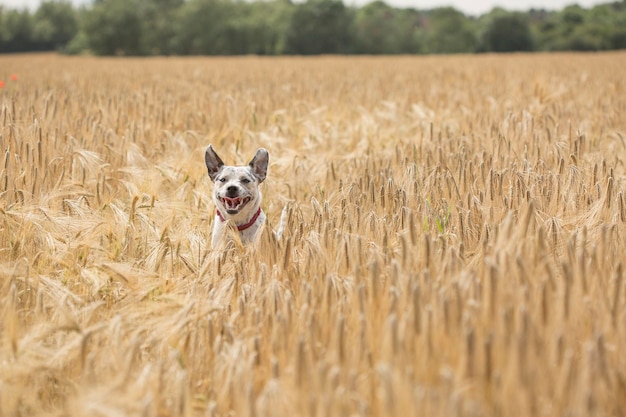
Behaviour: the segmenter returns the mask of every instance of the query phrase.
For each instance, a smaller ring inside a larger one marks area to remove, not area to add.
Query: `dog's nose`
[[[238,191],[238,188],[235,186],[229,186],[228,188],[227,186],[227,191],[228,195],[236,195]]]

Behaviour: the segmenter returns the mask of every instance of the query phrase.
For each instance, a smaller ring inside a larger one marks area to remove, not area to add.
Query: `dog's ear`
[[[214,181],[220,169],[224,166],[224,162],[220,158],[210,144],[206,149],[205,154],[205,161],[209,176],[212,181]]]
[[[269,154],[267,150],[263,148],[259,148],[253,158],[249,163],[250,168],[251,168],[254,175],[258,178],[259,182],[263,182],[266,177],[268,167],[269,159]]]

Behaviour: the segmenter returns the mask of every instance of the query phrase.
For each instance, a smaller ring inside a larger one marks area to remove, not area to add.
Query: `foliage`
[[[175,15],[178,10],[183,4],[185,0],[142,0],[141,5],[143,26],[142,27],[142,53],[153,55],[167,55],[176,53],[175,45],[172,41],[175,34],[172,23],[175,19]]]
[[[0,8],[0,52],[20,52],[39,49],[33,38],[33,16],[25,10],[8,10]]]
[[[539,24],[537,39],[540,50],[569,50],[592,51],[615,49],[621,49],[626,47],[626,34],[624,28],[626,24],[626,1],[596,5],[593,9],[587,10],[575,5],[567,7],[561,11],[550,16],[544,21]]]
[[[426,48],[425,52],[434,53],[470,53],[476,51],[477,41],[473,21],[454,8],[447,7],[434,10],[428,14],[428,28],[426,36]]]
[[[355,47],[355,53],[378,54],[415,53],[420,51],[420,44],[418,36],[420,17],[420,13],[412,9],[396,9],[379,0],[376,0],[361,8],[356,12],[354,29]]]
[[[96,3],[86,15],[84,21],[85,32],[88,36],[90,49],[96,54],[101,55],[137,55],[142,54],[141,41],[143,20],[138,7],[140,0],[103,0]]]
[[[300,54],[347,53],[351,51],[350,29],[352,17],[349,11],[341,1],[335,0],[308,0],[304,3],[296,5],[286,32],[286,47],[285,52],[293,54]]]
[[[484,31],[481,37],[481,51],[490,52],[502,52],[531,51],[533,48],[533,39],[528,16],[522,13],[510,13],[500,9],[495,9],[483,18],[486,22]]]
[[[61,2],[45,1],[40,6],[34,15],[33,30],[33,37],[34,41],[39,43],[41,48],[46,50],[53,49],[57,50],[62,48],[77,35],[78,25],[77,15],[71,4],[67,2]]]
[[[250,54],[266,55],[285,54],[386,54],[557,51],[569,50],[594,51],[626,48],[626,0],[603,4],[587,9],[574,4],[559,11],[551,11],[532,9],[526,12],[510,12],[498,7],[479,17],[467,16],[452,7],[423,10],[393,7],[382,0],[375,0],[360,7],[348,6],[341,0],[309,0],[302,2],[287,0],[244,1],[236,0],[96,0],[88,6],[76,8],[67,0],[46,0],[35,11],[0,8],[0,53],[46,50],[61,50],[71,54],[87,52],[99,55],[225,55]]]
[[[174,24],[173,47],[177,54],[190,55],[206,54],[213,55],[238,54],[271,54],[280,53],[283,47],[287,21],[289,21],[291,5],[283,0],[277,0],[265,3],[236,3],[226,0],[191,0],[178,9]]]

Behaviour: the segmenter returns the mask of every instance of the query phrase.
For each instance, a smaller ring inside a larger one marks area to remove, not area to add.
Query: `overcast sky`
[[[528,10],[531,8],[560,9],[567,5],[575,3],[587,8],[597,4],[609,2],[611,0],[579,0],[577,1],[569,0],[462,0],[385,0],[385,2],[396,7],[413,7],[419,9],[426,9],[444,6],[452,6],[470,15],[479,15],[487,12],[493,8],[499,6],[509,10]],[[0,0],[0,4],[14,8],[19,8],[26,7],[35,8],[42,0]],[[343,0],[345,4],[354,5],[368,4],[369,0]],[[70,0],[75,4],[87,4],[90,0]]]

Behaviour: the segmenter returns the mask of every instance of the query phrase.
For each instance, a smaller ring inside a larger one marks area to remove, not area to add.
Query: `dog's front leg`
[[[212,240],[211,244],[213,249],[216,249],[220,243],[223,243],[224,239],[225,231],[225,222],[220,221],[220,219],[216,216],[213,223]]]

